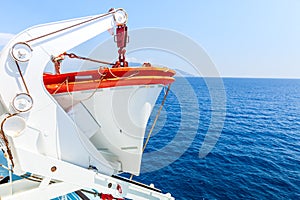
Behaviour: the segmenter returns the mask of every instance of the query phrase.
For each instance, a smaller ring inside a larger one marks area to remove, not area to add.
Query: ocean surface
[[[184,128],[188,129],[198,125],[197,132],[190,146],[175,162],[157,171],[145,173],[135,179],[147,183],[154,183],[156,187],[160,188],[165,192],[169,192],[178,199],[300,199],[300,80],[278,79],[255,79],[223,78],[224,88],[216,85],[218,91],[225,90],[226,98],[226,110],[220,108],[220,112],[225,112],[224,124],[217,142],[211,152],[204,158],[199,158],[199,151],[209,128],[212,112],[218,112],[218,108],[212,108],[210,90],[203,78],[187,78],[185,82],[179,78],[172,88],[180,87],[184,93],[186,89],[181,82],[190,84],[198,98],[198,104],[190,104],[195,111],[199,105],[200,118],[199,125],[194,123],[195,112],[183,116],[181,107],[172,105],[178,98],[178,94],[170,93],[164,107],[172,106],[166,111],[169,117],[168,121],[149,142],[148,151],[160,151],[162,145],[175,145],[174,151],[181,146],[170,141],[171,134],[177,133],[180,125],[178,117],[187,118],[191,123]],[[157,159],[164,160],[174,152],[165,152],[160,158],[144,158],[142,167],[148,167]],[[222,124],[222,120],[216,123]]]
[[[258,79],[224,78],[222,84],[216,79],[192,78],[178,78],[172,86],[156,126],[148,143],[142,163],[142,172],[140,176],[132,179],[148,184],[152,183],[164,192],[169,192],[177,199],[300,199],[300,80],[294,79]],[[164,95],[165,90],[160,96],[148,125],[147,132],[149,131]],[[199,152],[204,141],[208,141],[213,150],[205,156]],[[209,141],[204,138],[211,133]]]

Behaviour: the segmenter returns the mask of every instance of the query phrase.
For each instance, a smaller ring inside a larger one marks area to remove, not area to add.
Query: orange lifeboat
[[[56,94],[60,93],[81,91],[94,89],[101,88],[108,88],[122,86],[145,85],[166,85],[170,84],[176,80],[172,77],[175,75],[175,71],[168,68],[154,67],[124,67],[120,68],[100,68],[97,70],[90,70],[86,71],[74,72],[59,74],[43,74],[44,85],[50,94]]]

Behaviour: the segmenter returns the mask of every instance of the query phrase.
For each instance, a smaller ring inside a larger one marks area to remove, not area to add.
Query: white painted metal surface
[[[93,98],[77,102],[73,105],[68,103],[68,94],[63,97],[58,95],[54,97],[48,93],[43,84],[43,73],[46,65],[51,61],[51,57],[66,51],[113,27],[116,23],[115,18],[119,21],[127,20],[127,14],[121,9],[117,9],[108,14],[92,16],[58,22],[32,27],[17,35],[2,51],[0,57],[0,115],[3,131],[8,141],[8,146],[3,148],[8,152],[7,147],[11,149],[12,157],[10,164],[14,164],[13,170],[15,174],[20,175],[29,172],[41,178],[41,184],[25,180],[21,180],[6,184],[0,185],[0,199],[51,199],[82,188],[92,188],[102,192],[112,194],[117,197],[126,197],[136,199],[173,199],[169,196],[134,184],[116,179],[110,176],[121,171],[128,171],[139,175],[143,137],[147,121],[157,97],[162,87],[158,85],[151,87],[136,86],[128,87],[117,87],[113,89],[107,89],[96,92]],[[14,103],[14,98],[24,92],[32,97],[32,108],[27,99]],[[8,123],[21,123],[16,126],[18,134],[5,134],[9,130],[15,130]],[[121,185],[123,189],[122,195],[117,190],[117,184]],[[114,16],[114,12],[118,12],[118,17]],[[15,108],[27,108],[20,111]],[[12,117],[13,121],[9,121],[7,117]],[[112,188],[108,188],[108,184],[112,184]],[[93,170],[87,169],[92,166]]]
[[[96,148],[110,163],[116,172],[121,171],[139,175],[142,155],[142,149],[145,131],[148,120],[158,96],[163,86],[159,85],[153,85],[151,86],[126,86],[100,89],[96,91],[93,90],[69,93],[56,94],[54,97],[58,102],[71,117],[77,125],[79,131],[83,133]],[[60,141],[68,141],[68,136]]]

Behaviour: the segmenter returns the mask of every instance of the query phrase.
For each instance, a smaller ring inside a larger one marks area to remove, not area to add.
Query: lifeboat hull
[[[173,76],[175,71],[158,68],[146,68],[127,68],[107,69],[100,72],[98,70],[57,75],[44,75],[44,82],[47,89],[72,119],[77,127],[97,150],[110,164],[114,169],[116,173],[123,172],[128,172],[137,175],[140,173],[140,168],[143,144],[147,123],[153,108],[162,89],[166,85],[171,84],[174,80]],[[61,146],[69,142],[67,138],[61,140]]]

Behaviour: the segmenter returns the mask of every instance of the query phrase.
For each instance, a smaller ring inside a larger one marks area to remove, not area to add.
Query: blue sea
[[[196,106],[199,106],[200,118],[197,132],[190,146],[177,160],[168,166],[153,172],[147,172],[135,179],[147,183],[154,183],[156,187],[161,188],[165,192],[171,192],[174,197],[180,199],[300,199],[300,80],[293,79],[269,79],[223,78],[223,87],[217,84],[215,89],[221,93],[225,89],[226,101],[226,110],[220,108],[220,112],[225,112],[225,120],[218,141],[210,153],[204,158],[199,158],[199,151],[209,128],[209,123],[213,112],[219,112],[212,108],[210,90],[203,78],[188,78],[184,81],[179,78],[172,88],[180,87],[183,93],[187,92],[182,82],[191,85],[198,98],[198,105],[189,104],[194,107],[190,110],[197,110]],[[178,99],[178,95],[171,92],[168,97],[165,107],[169,108],[166,112],[169,117],[167,122],[149,142],[148,151],[158,151],[162,148],[161,144],[172,145],[170,138],[172,134],[177,133],[180,125],[178,115],[191,121],[186,129],[192,128],[197,125],[193,116],[197,114],[193,112],[188,115],[182,116],[180,106],[171,106]],[[173,152],[166,152],[159,158],[144,158],[142,167],[149,167],[153,161],[167,159]],[[174,151],[181,146],[175,143]],[[207,79],[211,86],[212,79]],[[185,137],[188,141],[189,134]],[[222,120],[216,123],[222,124]]]
[[[142,171],[141,175],[132,179],[148,184],[152,183],[165,193],[169,192],[177,199],[300,199],[300,79],[271,79],[229,78],[219,79],[211,78],[207,79],[192,77],[190,78],[178,78],[172,86],[156,126],[148,143],[142,163]],[[147,132],[149,131],[154,120],[156,113],[166,91],[162,91],[148,125]],[[212,150],[204,157],[200,151],[204,141],[209,142]],[[209,140],[204,139],[209,136]]]

